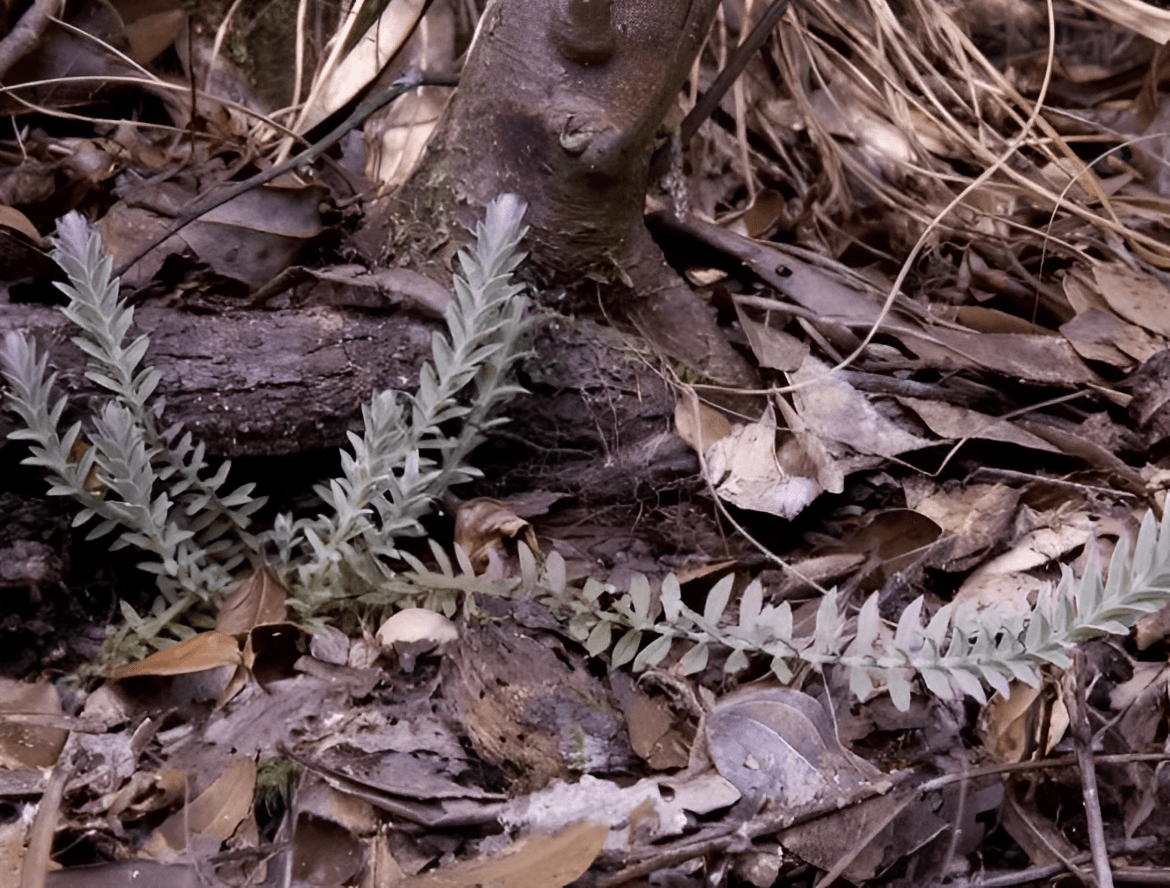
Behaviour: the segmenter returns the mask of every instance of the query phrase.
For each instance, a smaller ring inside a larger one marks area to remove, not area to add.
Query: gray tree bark
[[[485,12],[453,98],[440,121],[419,169],[385,210],[380,224],[398,233],[398,245],[421,229],[458,226],[470,231],[485,205],[501,192],[515,192],[528,202],[529,248],[543,285],[574,286],[587,279],[627,282],[640,291],[659,289],[668,281],[662,260],[642,221],[650,157],[666,113],[687,78],[719,3],[713,0],[492,0]]]

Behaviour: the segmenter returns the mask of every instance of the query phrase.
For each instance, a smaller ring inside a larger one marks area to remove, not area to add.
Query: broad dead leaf
[[[809,354],[808,344],[790,334],[767,323],[758,322],[749,317],[740,302],[736,300],[736,307],[739,320],[760,366],[786,372],[796,371]]]
[[[187,20],[187,12],[177,7],[163,10],[133,18],[122,11],[126,21],[126,38],[129,43],[128,57],[141,64],[147,64],[171,46]],[[151,8],[149,4],[144,4],[138,9]],[[125,7],[131,4],[121,4]]]
[[[732,693],[721,699],[705,720],[707,746],[718,771],[747,798],[761,804],[766,798],[771,804],[794,807],[832,798],[852,802],[888,785],[877,768],[840,747],[832,722],[821,703],[799,691],[776,687],[759,687]]]
[[[783,194],[771,188],[763,188],[758,190],[750,204],[743,210],[735,213],[729,217],[720,217],[719,224],[746,237],[764,240],[786,221],[787,202]]]
[[[848,882],[858,886],[867,885],[879,872],[910,852],[951,824],[918,799],[913,788],[901,788],[884,795],[867,799],[806,823],[790,828],[780,834],[781,846],[827,872],[841,867]],[[873,835],[873,840],[862,845],[861,838]],[[834,879],[833,885],[845,881]]]
[[[860,453],[892,457],[904,452],[931,446],[934,442],[920,437],[897,425],[878,411],[865,395],[855,389],[838,374],[831,374],[829,365],[810,356],[792,376],[792,381],[798,388],[794,394],[794,403],[804,421],[820,438],[844,443]]]
[[[1037,594],[1050,587],[1051,581],[1027,572],[1057,559],[1088,542],[1096,532],[1096,527],[1088,514],[1080,512],[1072,514],[1047,516],[1052,525],[1038,528],[1021,537],[1010,550],[982,564],[969,575],[953,598],[956,606],[967,601],[975,601],[980,609],[993,607],[1005,614],[1022,614],[1029,610]]]
[[[1060,326],[1060,332],[1068,339],[1083,358],[1107,363],[1122,369],[1131,369],[1134,361],[1143,362],[1165,347],[1164,342],[1153,336],[1141,327],[1123,321],[1112,312],[1097,308],[1090,308],[1080,312],[1074,319]]]
[[[196,798],[157,828],[142,850],[144,854],[162,862],[171,862],[176,853],[188,848],[194,837],[205,837],[221,843],[231,838],[243,822],[251,815],[256,783],[256,764],[249,758],[240,758],[233,762],[221,776]]]
[[[297,132],[304,133],[346,104],[374,80],[398,52],[415,27],[428,4],[422,0],[401,0],[386,5],[380,17],[360,38],[338,64],[335,57],[330,59],[330,69],[318,81],[320,88],[307,101],[295,128]],[[356,16],[359,8],[355,8],[351,15]],[[340,41],[335,49],[340,50]]]
[[[324,191],[317,186],[285,187],[272,184],[250,190],[206,213],[174,236],[190,246],[197,256],[217,273],[254,286],[266,283],[293,264],[304,242],[320,233],[322,225],[319,209]]]
[[[385,111],[385,117],[378,125],[382,135],[373,144],[366,167],[368,178],[389,191],[405,181],[420,159],[441,114],[449,99],[450,91],[441,87],[421,87],[400,97]],[[367,142],[371,138],[367,130]]]
[[[793,518],[806,508],[824,490],[812,470],[807,474],[797,474],[781,464],[776,451],[776,424],[773,410],[770,404],[759,421],[739,427],[709,447],[705,455],[708,477],[719,497],[738,507],[774,514],[787,519]]]
[[[1063,336],[983,333],[936,327],[923,333],[901,328],[896,335],[929,366],[982,368],[1001,375],[1037,382],[1065,385],[1092,383],[1099,384],[1103,381],[1082,361],[1069,342]]]
[[[405,308],[439,320],[454,297],[449,290],[422,274],[407,268],[394,267],[369,269],[358,265],[339,265],[325,268],[304,268],[304,274],[319,282],[318,286],[310,288],[305,298],[309,300],[318,299],[326,304],[374,309]]]
[[[0,884],[11,885],[19,885],[24,861],[26,854],[25,846],[27,839],[28,825],[23,818],[15,817],[0,825]]]
[[[1041,438],[1022,429],[1010,422],[977,411],[943,402],[907,397],[899,397],[898,401],[913,410],[934,433],[945,439],[977,438],[1015,444],[1037,450],[1059,453],[1060,449]]]
[[[1155,45],[1163,45],[1170,41],[1170,11],[1140,0],[1073,0],[1078,4],[1107,19],[1115,22],[1130,30],[1149,38]]]
[[[607,826],[583,821],[555,835],[533,834],[520,839],[500,852],[447,866],[436,871],[405,880],[400,888],[478,888],[489,885],[495,888],[561,888],[583,875],[601,851],[609,831]]]
[[[1160,281],[1149,274],[1132,269],[1119,263],[1097,264],[1093,269],[1094,278],[1103,297],[1112,309],[1123,319],[1160,335],[1170,337],[1170,292]]]
[[[266,566],[246,578],[221,605],[215,628],[217,632],[227,635],[243,635],[259,625],[281,623],[287,620],[287,591],[273,572]]]
[[[690,447],[698,453],[704,453],[712,444],[732,433],[732,425],[723,414],[700,401],[692,387],[684,386],[675,405],[674,416],[676,431]]]
[[[229,665],[237,666],[242,664],[242,654],[238,641],[232,636],[216,631],[196,635],[155,653],[140,661],[123,665],[111,670],[110,677],[116,680],[142,676],[162,676],[187,674]]]
[[[984,747],[994,761],[1005,763],[1020,762],[1040,747],[1046,756],[1063,737],[1069,723],[1068,715],[1060,696],[1047,693],[1044,687],[1037,688],[1015,681],[1010,684],[1010,697],[1005,698],[997,692],[979,715],[978,728]]]
[[[1000,484],[990,485],[973,484],[956,490],[939,491],[922,499],[914,505],[914,510],[928,517],[945,532],[957,538],[950,553],[946,567],[952,570],[969,568],[968,558],[999,545],[1008,534],[1018,508],[1020,491]]]
[[[54,686],[46,681],[28,683],[0,677],[0,768],[49,768],[55,764],[69,734],[67,730],[4,717],[9,716],[61,715],[63,711],[59,696]]]
[[[639,688],[632,678],[620,670],[611,674],[610,683],[625,717],[633,750],[656,771],[685,768],[688,763],[691,743],[694,735],[694,727],[678,716],[664,695],[652,696]]]
[[[522,539],[533,552],[539,552],[539,546],[530,523],[517,515],[512,507],[506,502],[486,497],[478,497],[462,503],[456,513],[455,543],[466,552],[473,568],[478,573],[485,572],[491,578],[502,578],[509,575],[508,564],[510,553],[504,541]]]
[[[0,225],[21,233],[38,246],[44,247],[46,243],[32,223],[24,213],[10,206],[0,204]]]

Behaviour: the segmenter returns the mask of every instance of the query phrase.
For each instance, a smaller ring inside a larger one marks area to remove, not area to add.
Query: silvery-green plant
[[[363,409],[364,433],[350,435],[350,450],[342,453],[342,476],[317,489],[327,509],[311,520],[279,515],[272,530],[256,535],[248,526],[262,499],[252,496],[252,484],[221,494],[230,466],[210,469],[202,447],[176,427],[159,431],[158,372],[142,364],[149,342],[143,334],[128,343],[134,312],[120,301],[98,238],[75,213],[61,220],[52,254],[68,275],[66,315],[81,329],[76,341],[89,357],[88,375],[111,395],[89,425],[90,449],[79,448],[81,422],[59,431],[67,400],[53,397],[54,376],[27,336],[8,333],[0,353],[9,406],[26,424],[9,437],[31,442],[27,463],[47,470],[53,495],[72,495],[82,506],[76,525],[98,520],[91,537],[122,529],[115,546],[133,545],[153,556],[143,566],[156,575],[161,594],[148,618],[124,607],[128,632],[148,642],[192,631],[176,621],[192,606],[220,599],[246,561],[274,544],[300,616],[311,624],[340,600],[378,605],[414,603],[452,613],[482,595],[531,595],[543,600],[592,655],[608,654],[612,667],[649,668],[677,653],[677,669],[687,675],[707,669],[712,649],[720,648],[724,673],[737,674],[759,657],[786,683],[804,668],[846,668],[853,690],[862,698],[886,689],[898,707],[907,708],[917,678],[935,695],[985,698],[987,687],[1006,693],[1013,679],[1036,685],[1045,666],[1067,667],[1074,646],[1094,636],[1125,633],[1141,618],[1170,602],[1170,512],[1158,523],[1147,514],[1132,552],[1124,540],[1116,547],[1105,580],[1095,560],[1079,581],[1066,568],[1061,581],[1022,615],[946,605],[925,620],[921,597],[905,609],[892,627],[880,617],[876,593],[852,617],[843,612],[835,592],[822,597],[811,633],[798,635],[789,603],[766,604],[760,582],[748,583],[731,615],[734,580],[728,576],[709,589],[701,614],[684,603],[677,577],[667,576],[656,594],[647,578],[636,575],[626,591],[589,579],[579,586],[567,583],[564,561],[554,552],[542,566],[521,546],[521,577],[503,582],[473,577],[465,555],[457,553],[458,567],[432,542],[437,572],[396,546],[396,539],[423,533],[419,520],[448,486],[475,477],[465,458],[495,423],[491,410],[519,390],[507,378],[520,353],[525,300],[510,277],[520,261],[523,203],[508,195],[490,205],[472,248],[459,254],[455,297],[445,316],[450,337],[435,333],[432,364],[423,368],[417,395],[379,391]],[[389,560],[408,562],[410,571],[392,570]]]
[[[150,340],[144,333],[125,343],[133,328],[133,309],[118,300],[118,280],[111,277],[112,260],[103,253],[99,237],[75,211],[60,219],[51,255],[67,274],[69,282],[56,284],[70,299],[62,311],[81,331],[73,340],[88,357],[87,376],[110,394],[87,430],[92,447],[82,447],[82,422],[75,422],[62,433],[58,426],[68,403],[64,396],[52,401],[56,374],[46,375],[47,355],[38,355],[35,343],[18,331],[8,332],[0,352],[0,365],[8,385],[6,403],[26,425],[10,433],[10,438],[29,441],[31,453],[24,463],[44,468],[50,476],[50,495],[70,495],[83,506],[73,522],[76,527],[98,519],[89,536],[94,539],[122,528],[111,548],[133,545],[153,556],[140,566],[155,574],[161,595],[148,622],[124,608],[148,636],[197,603],[215,600],[235,581],[234,573],[255,550],[256,538],[247,531],[251,515],[265,500],[252,496],[252,483],[222,494],[230,464],[224,463],[213,470],[206,460],[204,448],[178,427],[158,428],[164,400],[154,397],[160,378],[157,371],[142,364]]]
[[[687,675],[707,668],[711,647],[724,648],[723,672],[734,675],[748,666],[752,657],[766,657],[775,676],[789,683],[800,666],[846,668],[854,694],[864,699],[884,688],[900,710],[908,709],[916,675],[934,695],[945,698],[967,695],[985,703],[987,686],[1008,697],[1012,680],[1038,686],[1043,666],[1069,667],[1074,646],[1094,637],[1127,633],[1142,617],[1170,604],[1170,509],[1159,523],[1147,512],[1130,557],[1128,541],[1123,538],[1114,550],[1105,580],[1095,556],[1079,581],[1066,566],[1060,582],[1041,595],[1027,613],[1003,613],[991,606],[981,611],[973,603],[943,606],[924,621],[924,598],[914,600],[891,627],[879,615],[877,592],[868,597],[853,620],[841,613],[835,590],[821,599],[812,633],[797,635],[789,603],[765,604],[759,580],[749,583],[740,595],[736,616],[728,617],[734,578],[726,577],[708,590],[702,614],[685,605],[677,578],[667,575],[656,597],[645,577],[635,577],[624,594],[591,580],[567,595],[562,571],[550,555],[550,606],[568,617],[569,630],[594,655],[610,650],[612,667],[630,663],[635,671],[659,664],[673,651],[680,654],[676,669]]]
[[[264,502],[250,483],[223,494],[230,464],[210,468],[203,447],[176,426],[159,430],[164,401],[155,395],[161,376],[143,362],[150,342],[145,333],[132,338],[133,310],[118,299],[118,285],[97,234],[74,212],[59,222],[52,255],[68,276],[66,316],[81,329],[74,341],[89,358],[86,374],[110,395],[85,429],[93,447],[78,447],[84,435],[81,421],[60,432],[67,399],[52,395],[56,374],[47,374],[47,358],[25,334],[9,332],[0,351],[0,367],[8,384],[5,402],[25,423],[9,437],[29,441],[31,454],[24,462],[47,471],[52,495],[70,495],[82,505],[75,526],[98,519],[90,538],[121,530],[112,547],[135,546],[151,556],[141,566],[155,575],[161,595],[146,619],[123,605],[128,632],[149,643],[163,643],[163,632],[182,637],[193,630],[178,619],[195,606],[220,601],[249,560],[259,564],[273,544],[301,615],[310,620],[340,596],[393,575],[383,559],[397,555],[396,538],[423,533],[419,520],[448,487],[476,476],[465,459],[499,420],[488,418],[493,409],[521,389],[508,382],[525,326],[523,288],[509,279],[524,256],[518,251],[525,205],[512,194],[491,203],[471,249],[460,252],[454,298],[445,315],[449,336],[434,334],[433,364],[423,367],[418,393],[412,397],[391,391],[376,392],[363,410],[364,435],[350,434],[351,452],[342,452],[343,476],[318,489],[327,511],[308,521],[280,515],[271,530],[258,534],[249,529],[253,514]],[[141,645],[121,644],[122,655],[138,654]]]
[[[1044,666],[1067,667],[1076,644],[1101,635],[1124,634],[1142,617],[1170,603],[1170,510],[1160,525],[1147,513],[1130,557],[1128,542],[1122,539],[1115,549],[1105,580],[1094,558],[1079,581],[1066,567],[1060,582],[1043,594],[1027,612],[1007,614],[991,608],[945,605],[925,620],[923,597],[911,603],[892,626],[880,617],[876,592],[852,616],[844,612],[835,590],[821,598],[811,632],[798,633],[789,603],[767,604],[759,579],[748,583],[733,606],[734,576],[725,576],[708,590],[701,613],[685,604],[677,577],[667,574],[657,591],[645,576],[635,574],[625,591],[591,578],[580,584],[567,583],[564,560],[554,551],[540,569],[530,556],[521,558],[521,576],[508,581],[490,581],[472,576],[464,558],[462,575],[437,552],[438,572],[417,562],[393,581],[398,600],[451,612],[472,596],[530,596],[542,601],[591,656],[608,656],[610,667],[644,670],[672,657],[672,669],[687,675],[705,670],[718,649],[724,674],[733,675],[764,661],[782,683],[791,683],[803,669],[845,668],[853,691],[862,700],[887,690],[898,709],[908,709],[917,678],[933,694],[944,699],[967,695],[985,703],[987,687],[1009,696],[1012,680],[1038,686]]]
[[[517,247],[527,229],[521,223],[526,204],[508,193],[492,202],[477,229],[474,247],[459,251],[454,281],[455,295],[444,314],[448,335],[435,331],[432,340],[433,362],[422,366],[418,391],[413,397],[394,391],[378,392],[364,409],[365,434],[349,436],[352,452],[342,452],[343,476],[315,489],[329,510],[312,519],[297,521],[286,515],[278,518],[275,534],[283,563],[296,567],[289,584],[298,592],[293,604],[306,614],[317,610],[350,589],[377,587],[395,577],[387,562],[402,557],[394,541],[400,537],[423,535],[419,521],[448,487],[479,476],[466,458],[484,439],[486,432],[504,420],[489,416],[503,401],[524,390],[509,381],[514,364],[522,355],[525,310],[524,287],[510,279],[524,256]],[[445,430],[457,423],[460,433],[450,437]]]

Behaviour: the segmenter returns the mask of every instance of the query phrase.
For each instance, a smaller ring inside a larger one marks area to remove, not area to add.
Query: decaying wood
[[[375,387],[414,388],[422,359],[430,354],[430,336],[436,324],[403,313],[387,317],[328,307],[268,312],[227,312],[217,315],[199,315],[145,305],[135,312],[136,326],[152,338],[146,360],[161,372],[159,391],[166,399],[165,423],[181,422],[208,445],[209,452],[225,456],[286,454],[339,444],[363,401]],[[27,306],[0,307],[0,330],[23,329],[36,336],[40,352],[50,351],[50,369],[58,373],[58,390],[70,396],[71,407],[83,413],[100,399],[101,390],[84,376],[85,358],[71,340],[77,331],[58,311]],[[6,411],[0,421],[0,433],[8,434],[16,419]]]
[[[164,425],[181,422],[217,456],[279,456],[344,445],[346,431],[359,425],[361,406],[375,389],[393,388],[413,393],[422,361],[430,359],[432,334],[442,325],[407,312],[380,314],[330,306],[272,311],[237,311],[205,316],[147,304],[136,311],[135,324],[152,338],[146,359],[162,373],[159,393],[165,397]],[[531,355],[522,362],[518,377],[530,392],[508,407],[513,421],[501,430],[514,461],[517,442],[529,455],[521,467],[527,482],[604,500],[626,496],[648,481],[697,472],[694,456],[669,434],[673,401],[663,381],[630,349],[633,342],[610,328],[550,315],[535,324]],[[57,391],[70,397],[68,417],[82,417],[101,403],[102,391],[84,375],[85,358],[70,338],[77,332],[56,309],[11,304],[0,308],[0,332],[20,328],[35,335],[40,353],[49,350],[51,370],[58,373]],[[7,410],[0,414],[0,436],[15,428],[16,417]]]

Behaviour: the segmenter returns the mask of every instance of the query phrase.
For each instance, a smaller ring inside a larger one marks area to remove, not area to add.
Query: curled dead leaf
[[[460,505],[456,516],[455,541],[467,554],[476,573],[483,573],[492,578],[502,578],[509,575],[507,564],[510,556],[505,540],[523,539],[534,553],[539,553],[540,549],[530,523],[519,516],[508,502],[485,497],[470,499]]]

